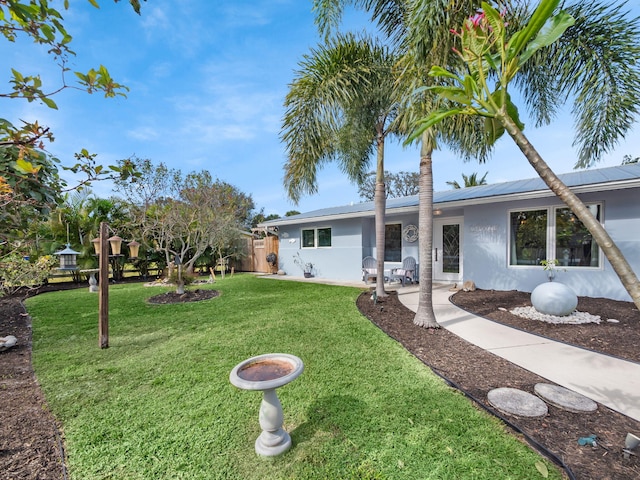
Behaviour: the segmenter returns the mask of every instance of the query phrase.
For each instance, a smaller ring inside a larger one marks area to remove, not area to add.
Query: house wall
[[[286,275],[303,276],[303,270],[294,263],[294,258],[298,255],[304,262],[313,264],[313,275],[318,278],[337,279],[347,281],[356,281],[361,279],[362,261],[362,235],[363,223],[366,219],[338,220],[320,223],[310,223],[285,226],[280,227],[279,232],[279,268],[285,271]],[[332,231],[332,247],[301,248],[301,233],[303,229],[331,227]]]
[[[540,266],[510,266],[508,257],[509,227],[509,211],[515,209],[563,206],[555,197],[551,198],[486,205],[467,206],[464,210],[465,223],[464,228],[464,280],[473,280],[478,288],[484,289],[532,291],[539,284],[547,281],[547,272]],[[639,189],[628,189],[579,195],[585,203],[602,203],[603,224],[637,274],[640,274],[640,212],[636,204],[629,200],[638,197]],[[621,300],[631,300],[605,256],[601,254],[600,266],[595,268],[572,267],[564,269],[560,266],[555,280],[568,285],[580,296],[604,297]]]
[[[313,275],[320,278],[348,281],[358,281],[362,279],[362,259],[367,256],[377,257],[375,242],[375,223],[372,217],[355,219],[338,220],[321,223],[311,222],[297,225],[281,226],[279,230],[279,268],[285,271],[287,275],[302,276],[303,272],[294,262],[294,258],[298,255],[306,262],[314,264]],[[332,247],[301,248],[301,233],[303,229],[331,227],[332,231]],[[418,220],[417,215],[388,216],[385,223],[401,223],[403,228],[410,224],[417,225]],[[418,241],[412,243],[402,240],[402,259],[410,255],[418,260]],[[385,269],[389,270],[401,266],[402,262],[385,262]]]
[[[442,206],[440,219],[456,216],[464,216],[462,257],[464,280],[473,280],[478,288],[484,289],[532,291],[539,284],[547,281],[547,272],[538,264],[509,266],[509,211],[517,209],[549,208],[564,205],[554,197],[539,199],[473,205],[452,210]],[[362,279],[361,272],[362,259],[369,255],[377,258],[375,243],[375,223],[372,215],[362,218],[340,219],[316,223],[311,220],[307,223],[279,227],[280,246],[279,267],[289,275],[302,276],[302,270],[292,261],[297,254],[306,262],[314,263],[313,273],[316,277],[342,281],[358,281]],[[640,198],[640,188],[636,188],[579,195],[585,203],[602,203],[602,222],[636,273],[640,276],[640,209],[632,199]],[[568,285],[580,296],[604,297],[627,301],[631,299],[602,252],[599,267],[584,267],[560,268],[555,279]],[[332,227],[332,246],[327,248],[301,248],[301,229]],[[401,223],[403,229],[410,224],[418,225],[417,211],[413,214],[394,215],[387,213],[386,223]],[[418,241],[412,243],[402,240],[402,259],[412,255],[420,264]],[[386,262],[385,270],[401,266],[402,262]]]
[[[375,222],[373,217],[364,220],[366,224],[363,228],[363,258],[368,255],[378,258],[375,242]],[[393,215],[387,214],[385,218],[385,224],[400,224],[403,230],[408,224],[418,225],[418,215],[416,214]],[[419,276],[419,248],[418,241],[413,242],[409,242],[403,239],[402,243],[401,258],[405,258],[411,256],[415,258],[418,263],[415,276]],[[394,268],[400,268],[403,262],[385,262],[385,270],[390,270]]]

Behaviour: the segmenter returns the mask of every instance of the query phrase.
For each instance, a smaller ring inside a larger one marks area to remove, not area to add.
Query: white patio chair
[[[390,277],[391,280],[398,280],[401,282],[403,287],[404,287],[407,280],[413,284],[415,279],[416,265],[416,261],[414,257],[407,257],[403,260],[403,264],[401,268],[392,269]]]
[[[377,261],[373,256],[368,256],[363,259],[362,263],[362,267],[363,281],[368,284],[369,279],[377,277]]]

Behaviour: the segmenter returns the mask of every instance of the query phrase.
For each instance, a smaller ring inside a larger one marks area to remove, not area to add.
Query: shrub
[[[10,295],[22,288],[33,289],[38,287],[45,283],[57,263],[56,259],[49,255],[42,256],[33,262],[13,252],[0,260],[0,295]]]

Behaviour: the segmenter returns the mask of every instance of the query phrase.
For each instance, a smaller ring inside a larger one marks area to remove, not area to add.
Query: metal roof
[[[529,198],[536,198],[554,195],[540,177],[444,191],[434,192],[434,208],[457,207],[473,204],[498,202]],[[583,170],[557,175],[561,180],[576,193],[602,190],[604,186],[609,190],[640,186],[640,164],[631,164],[599,169]],[[261,226],[275,226],[333,218],[346,218],[374,216],[374,202],[364,202],[342,206],[320,209],[289,217],[263,222]],[[386,210],[388,214],[399,213],[406,211],[417,211],[419,200],[418,195],[387,199]]]

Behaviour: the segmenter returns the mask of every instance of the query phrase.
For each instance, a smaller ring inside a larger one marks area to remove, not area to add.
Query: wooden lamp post
[[[96,253],[99,257],[99,345],[102,350],[109,347],[109,318],[108,302],[109,292],[109,253],[110,245],[113,256],[120,256],[122,239],[116,235],[110,238],[107,238],[109,227],[106,222],[100,222],[100,234],[98,239],[93,240]],[[131,258],[137,258],[139,246],[138,242],[133,241],[129,244],[131,249]]]
[[[109,263],[109,245],[107,240],[108,230],[108,226],[106,222],[100,222],[100,228],[99,245],[100,249],[99,260],[99,345],[101,349],[108,348],[109,337],[108,339],[108,313]]]

